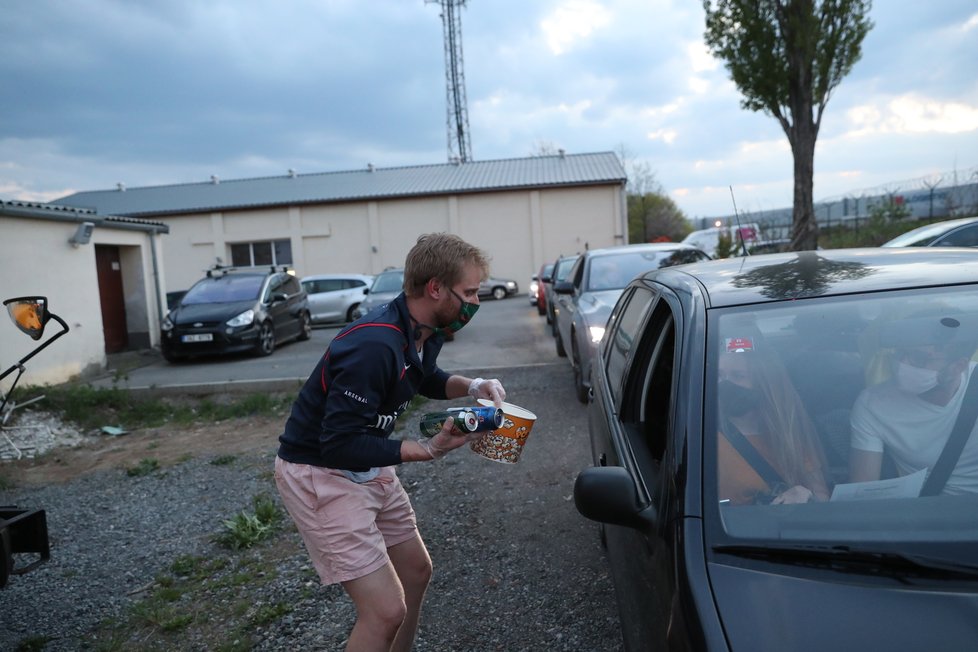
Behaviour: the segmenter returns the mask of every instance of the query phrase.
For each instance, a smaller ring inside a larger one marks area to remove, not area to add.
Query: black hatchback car
[[[311,322],[306,293],[297,278],[282,267],[258,268],[223,268],[209,270],[206,277],[194,284],[162,322],[162,353],[167,360],[174,361],[191,356],[249,351],[261,356],[271,355],[278,343],[295,339],[306,340],[311,336]]]
[[[600,526],[615,585],[626,650],[966,650],[978,643],[978,393],[978,251],[958,248],[938,250],[860,249],[798,252],[703,262],[645,273],[631,282],[614,307],[594,366],[588,415],[594,466],[579,473],[574,492],[577,509]]]

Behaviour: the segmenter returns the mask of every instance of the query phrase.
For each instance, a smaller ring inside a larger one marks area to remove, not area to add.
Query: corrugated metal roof
[[[307,174],[288,174],[283,176],[146,187],[81,192],[56,200],[52,204],[89,207],[104,215],[160,215],[280,205],[350,201],[544,187],[617,183],[625,183],[626,176],[621,162],[613,151],[572,155],[562,155],[391,168],[367,168],[353,171]]]
[[[53,204],[15,200],[0,200],[0,215],[41,219],[56,219],[60,221],[72,221],[76,222],[89,221],[102,226],[164,232],[169,233],[169,225],[159,222],[122,216],[114,216],[100,215],[94,208],[86,208],[64,204],[57,205]]]

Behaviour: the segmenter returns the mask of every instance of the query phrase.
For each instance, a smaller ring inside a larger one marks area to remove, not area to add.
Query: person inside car
[[[973,324],[963,315],[933,313],[893,322],[882,331],[883,345],[893,345],[892,372],[888,380],[864,389],[856,400],[851,417],[850,482],[874,481],[881,478],[885,454],[891,460],[896,476],[905,476],[924,469],[932,470],[943,451],[966,400],[967,386],[978,381],[973,372],[977,364],[971,359],[978,347],[978,335]],[[961,450],[937,492],[949,494],[978,493],[978,426],[972,423]]]
[[[720,501],[735,504],[785,504],[827,500],[830,494],[823,475],[824,457],[815,429],[780,360],[765,349],[758,332],[749,330],[739,336],[725,338],[719,356],[718,399],[719,430],[718,441],[718,480]]]

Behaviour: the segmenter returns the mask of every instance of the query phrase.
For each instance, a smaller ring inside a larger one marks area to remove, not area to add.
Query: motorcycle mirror
[[[28,335],[34,340],[41,339],[46,324],[50,318],[50,314],[47,309],[47,297],[33,296],[35,297],[20,297],[8,299],[2,302],[7,308],[8,314],[18,329]]]

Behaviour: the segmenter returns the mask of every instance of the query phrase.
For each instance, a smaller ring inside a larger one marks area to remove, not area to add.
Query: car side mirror
[[[574,286],[572,282],[564,280],[565,281],[559,281],[554,284],[554,292],[558,294],[573,294],[574,290]]]
[[[623,526],[641,530],[655,528],[657,521],[657,515],[654,506],[640,504],[638,497],[638,490],[635,482],[628,470],[619,466],[588,467],[580,473],[575,481],[574,492],[575,505],[579,513],[587,518],[603,523]]]
[[[365,287],[363,289],[363,295],[365,296],[369,294],[369,288]]]
[[[278,292],[274,292],[271,297],[272,303],[274,303],[288,300],[288,295],[284,293]]]

